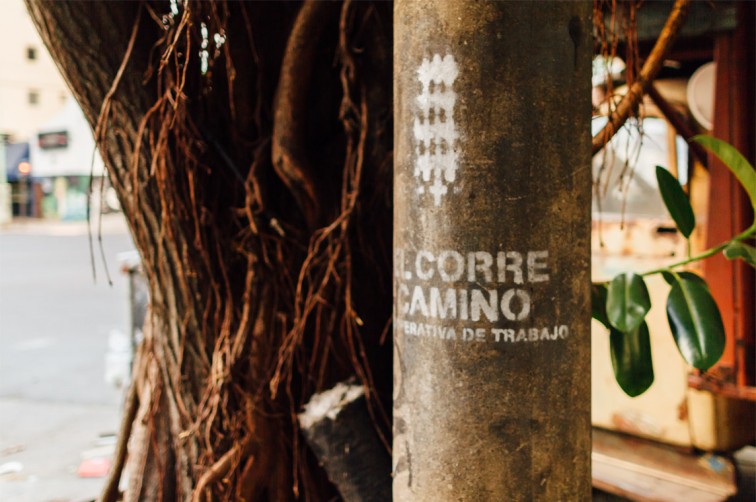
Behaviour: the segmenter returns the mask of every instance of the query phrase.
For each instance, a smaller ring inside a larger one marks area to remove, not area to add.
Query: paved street
[[[85,223],[27,221],[0,228],[0,500],[12,502],[80,501],[93,499],[99,492],[103,478],[79,478],[77,471],[83,459],[106,456],[113,443],[107,436],[117,430],[122,392],[104,382],[105,356],[111,331],[127,332],[128,323],[127,279],[119,270],[116,254],[133,248],[121,215],[106,215],[103,227],[103,242],[113,285],[108,287],[99,250],[95,249],[98,279],[94,284]]]

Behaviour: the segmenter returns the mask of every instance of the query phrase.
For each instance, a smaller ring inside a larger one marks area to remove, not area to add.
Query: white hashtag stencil
[[[422,90],[417,99],[419,110],[414,120],[413,132],[416,143],[415,151],[417,155],[414,173],[419,185],[416,192],[424,194],[428,183],[427,191],[433,196],[435,205],[439,206],[442,198],[448,191],[448,186],[456,180],[457,162],[456,144],[459,136],[455,126],[453,115],[457,95],[453,90],[453,84],[458,74],[458,67],[452,55],[448,54],[443,57],[437,54],[430,59],[424,58],[417,71],[418,79],[422,85]]]

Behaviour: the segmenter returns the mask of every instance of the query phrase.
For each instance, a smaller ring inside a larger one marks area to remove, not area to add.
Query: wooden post
[[[395,5],[395,147],[394,324],[395,354],[393,494],[396,501],[589,500],[590,496],[590,151],[591,2],[480,2],[457,0],[398,0]]]

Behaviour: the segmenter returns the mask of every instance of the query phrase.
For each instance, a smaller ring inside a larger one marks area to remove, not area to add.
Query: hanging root
[[[252,441],[248,438],[241,443],[237,443],[204,472],[196,484],[192,498],[192,502],[201,502],[205,500],[209,501],[213,500],[212,496],[205,493],[208,487],[219,481],[238,465],[242,459],[248,456],[251,450]]]
[[[274,108],[274,120],[272,144],[272,161],[276,172],[290,190],[304,217],[310,230],[317,228],[321,222],[322,190],[318,187],[321,183],[308,160],[306,150],[308,107],[312,106],[310,92],[313,66],[317,60],[317,53],[321,37],[330,20],[338,16],[339,4],[335,2],[307,0],[301,7],[289,37],[282,63]]]
[[[112,466],[104,485],[100,499],[103,502],[115,502],[119,497],[119,485],[122,472],[126,462],[128,441],[131,435],[132,426],[137,414],[139,407],[139,399],[137,391],[137,386],[135,382],[131,382],[124,405],[113,462]]]
[[[653,48],[636,79],[629,88],[627,93],[610,115],[607,124],[593,137],[592,146],[592,155],[598,153],[611,139],[628,118],[641,101],[644,95],[658,73],[686,18],[690,5],[690,0],[676,0],[663,29]]]

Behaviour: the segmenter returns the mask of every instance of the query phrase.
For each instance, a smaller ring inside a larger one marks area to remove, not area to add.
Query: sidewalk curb
[[[0,226],[0,234],[67,236],[75,236],[86,235],[89,231],[87,221],[66,221],[46,219],[21,219],[17,218],[8,223]],[[99,235],[101,230],[102,235],[114,235],[128,233],[128,226],[122,213],[103,214],[101,224],[97,215],[92,219],[90,227],[93,236]]]

